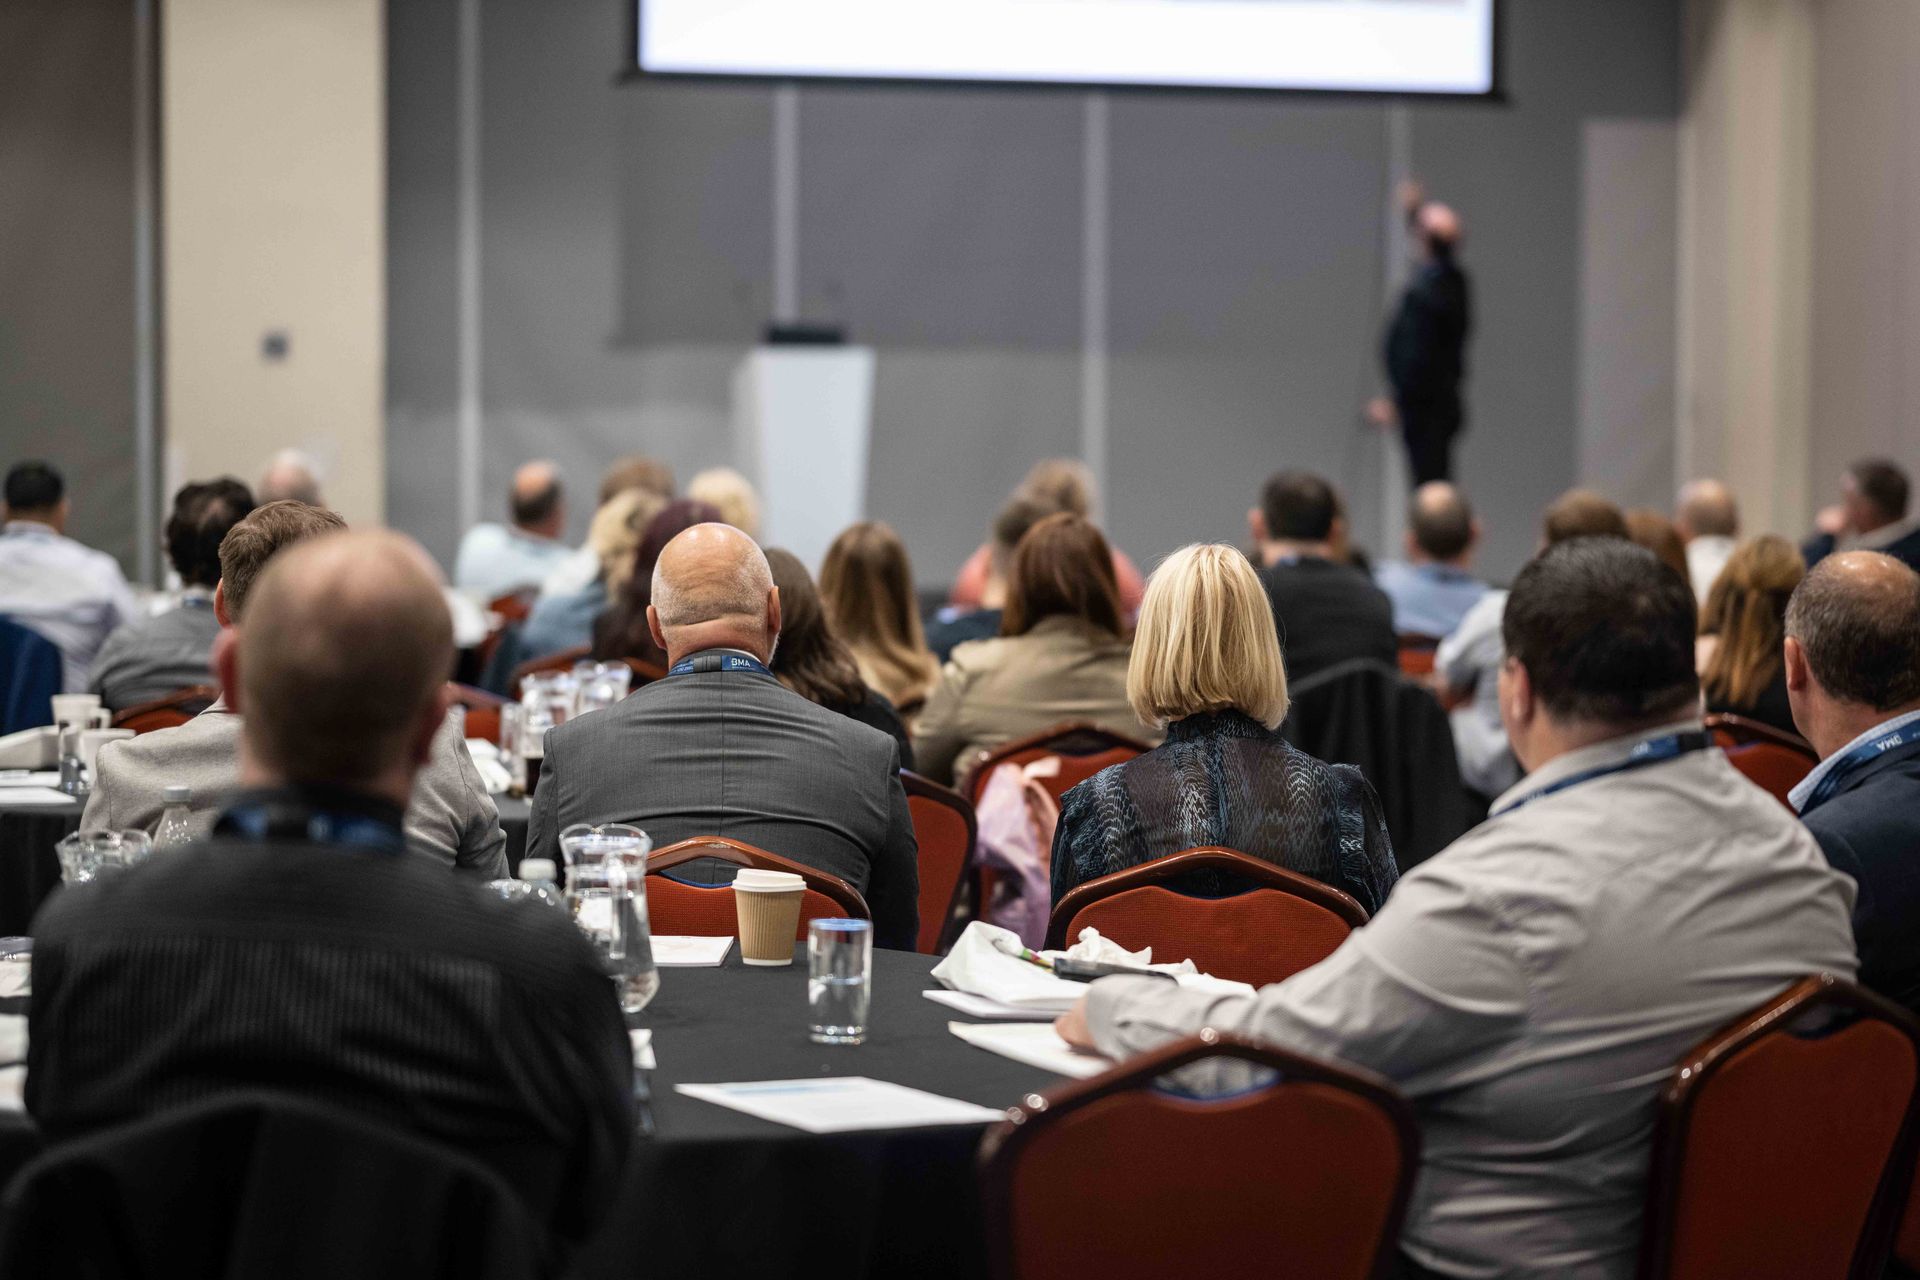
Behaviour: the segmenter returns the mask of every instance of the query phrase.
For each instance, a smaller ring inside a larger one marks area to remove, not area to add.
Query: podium
[[[755,484],[762,501],[762,545],[782,547],[796,555],[816,573],[835,535],[864,516],[869,464],[875,355],[871,348],[843,346],[762,346],[751,351],[735,369],[732,387],[732,416],[737,467]]]

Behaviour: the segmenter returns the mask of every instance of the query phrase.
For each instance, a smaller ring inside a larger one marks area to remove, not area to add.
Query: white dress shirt
[[[560,542],[495,523],[481,523],[468,530],[455,557],[454,586],[490,600],[513,592],[537,590],[553,570],[573,554],[573,549]]]
[[[1090,988],[1089,1022],[1101,1050],[1122,1057],[1209,1026],[1363,1066],[1388,1077],[1413,1101],[1423,1134],[1422,1164],[1401,1243],[1413,1260],[1443,1275],[1481,1279],[1553,1276],[1558,1280],[1629,1280],[1634,1275],[1656,1097],[1683,1055],[1715,1031],[1814,971],[1854,976],[1853,882],[1830,867],[1807,830],[1712,748],[1594,778],[1516,806],[1519,801],[1586,771],[1623,764],[1639,741],[1699,725],[1696,720],[1559,756],[1502,798],[1493,818],[1402,878],[1377,916],[1322,963],[1251,997],[1211,997],[1140,979],[1105,979]],[[1189,1082],[1207,1089],[1245,1087],[1248,1073],[1240,1066],[1205,1071]],[[1314,1160],[1304,1149],[1275,1159]]]
[[[1700,535],[1687,542],[1685,550],[1690,579],[1698,604],[1704,607],[1711,589],[1736,547],[1736,538],[1717,535]]]
[[[87,690],[89,670],[103,642],[116,628],[140,616],[139,606],[112,555],[89,548],[37,521],[13,520],[0,529],[0,613],[44,636],[58,647],[63,657],[63,691],[76,694]]]
[[[1499,707],[1497,678],[1505,655],[1502,627],[1508,591],[1491,589],[1469,610],[1457,629],[1440,644],[1435,656],[1435,670],[1455,689],[1472,689],[1470,700],[1453,710],[1450,717],[1462,781],[1485,796],[1497,796],[1518,782],[1520,769],[1511,752]]]

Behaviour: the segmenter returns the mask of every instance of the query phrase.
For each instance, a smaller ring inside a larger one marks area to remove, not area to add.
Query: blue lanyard
[[[701,655],[684,659],[671,667],[667,673],[670,678],[697,673],[722,672],[747,672],[773,678],[773,673],[764,664],[749,655],[728,653]]]
[[[1499,811],[1493,816],[1501,816],[1515,811],[1537,800],[1598,779],[1628,772],[1673,760],[1690,753],[1711,748],[1715,744],[1710,734],[1702,730],[1695,730],[1647,740],[1635,746],[1623,762],[1584,771],[1560,780],[1524,796]]]
[[[1833,796],[1847,775],[1888,752],[1911,743],[1920,742],[1920,722],[1911,722],[1856,747],[1833,763],[1809,796],[1801,811],[1803,815]]]
[[[306,840],[314,843],[355,846],[393,854],[405,853],[406,845],[404,835],[389,823],[366,815],[340,813],[297,806],[265,804],[238,806],[223,813],[218,828],[224,834],[236,834],[252,840],[285,839]]]

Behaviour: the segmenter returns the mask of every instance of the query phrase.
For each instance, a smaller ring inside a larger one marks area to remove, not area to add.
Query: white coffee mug
[[[91,728],[80,733],[80,753],[89,777],[97,777],[97,762],[100,749],[105,743],[135,737],[134,731],[129,729]]]

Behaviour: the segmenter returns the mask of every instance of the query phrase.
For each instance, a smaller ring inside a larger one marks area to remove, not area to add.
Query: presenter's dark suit
[[[674,676],[643,686],[618,705],[579,717],[550,731],[528,832],[527,856],[560,859],[559,833],[573,824],[629,823],[647,831],[656,849],[694,836],[727,836],[843,878],[864,894],[873,918],[876,945],[911,950],[918,933],[917,845],[899,772],[899,747],[889,735],[804,699],[765,674],[714,670]],[[730,883],[731,870],[707,877],[712,883]]]
[[[1451,446],[1464,427],[1464,406],[1460,389],[1465,367],[1464,348],[1470,328],[1469,284],[1463,271],[1449,257],[1423,264],[1408,285],[1388,331],[1384,347],[1385,363],[1415,485],[1452,478]]]
[[[1858,888],[1853,918],[1862,984],[1920,1014],[1920,743],[1894,749],[1844,775],[1833,795],[1803,812],[1803,820],[1833,867],[1856,880]]]
[[[456,1147],[493,1166],[560,1235],[582,1240],[606,1209],[633,1132],[631,1051],[614,993],[589,946],[566,915],[536,901],[507,902],[428,859],[359,844],[320,843],[284,834],[239,836],[225,820],[207,842],[159,853],[133,871],[58,891],[35,919],[26,1104],[48,1138],[57,1142],[237,1089],[284,1090]],[[305,789],[244,796],[229,813],[268,803],[360,816],[391,825],[400,851],[399,809],[351,793]]]

